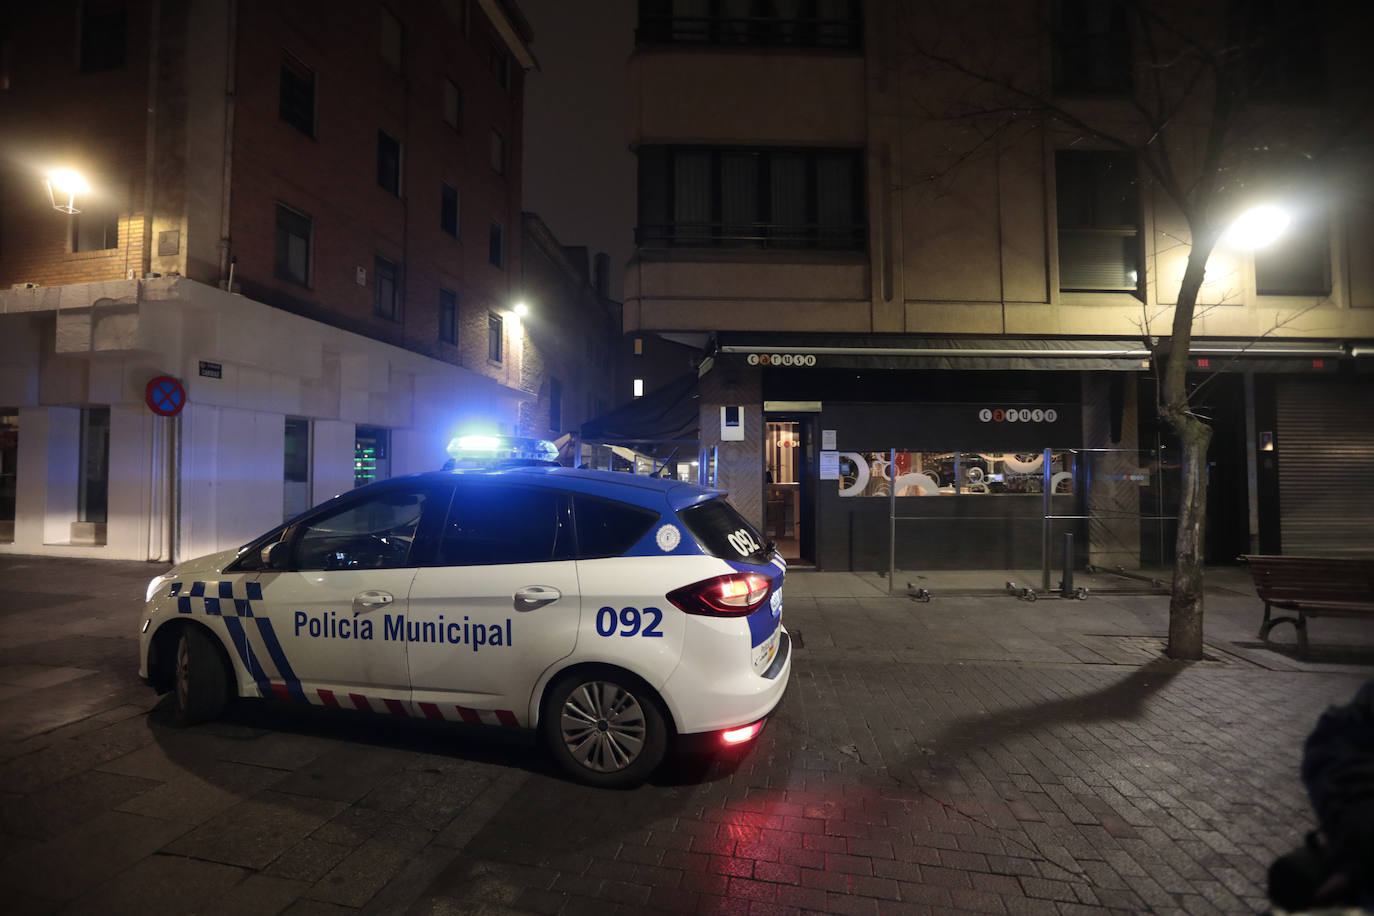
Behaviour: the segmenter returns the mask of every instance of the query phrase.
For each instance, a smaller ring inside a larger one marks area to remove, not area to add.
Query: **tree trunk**
[[[1206,459],[1212,430],[1194,415],[1184,413],[1175,426],[1182,443],[1181,468],[1181,487],[1169,623],[1167,654],[1174,659],[1197,660],[1203,658],[1203,650],[1205,530],[1208,480]]]
[[[1207,479],[1207,452],[1212,429],[1190,410],[1186,381],[1191,340],[1191,326],[1207,262],[1216,241],[1215,234],[1196,231],[1176,303],[1171,337],[1156,352],[1156,369],[1162,373],[1159,403],[1160,415],[1178,435],[1181,445],[1181,486],[1167,652],[1170,658],[1193,660],[1202,659],[1204,602],[1203,564],[1205,557],[1205,530]]]

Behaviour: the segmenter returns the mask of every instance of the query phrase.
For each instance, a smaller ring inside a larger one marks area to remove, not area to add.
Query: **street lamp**
[[[1245,249],[1258,249],[1270,245],[1282,235],[1291,221],[1290,214],[1275,205],[1261,205],[1244,211],[1226,231],[1221,240],[1230,247]]]
[[[70,214],[80,213],[77,203],[78,195],[90,193],[89,183],[78,173],[69,169],[59,169],[52,172],[46,177],[45,181],[51,205],[58,211]]]

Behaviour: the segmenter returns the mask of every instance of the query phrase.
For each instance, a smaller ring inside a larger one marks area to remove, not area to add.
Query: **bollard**
[[[1074,561],[1073,550],[1073,535],[1070,531],[1063,534],[1063,577],[1061,583],[1061,593],[1064,598],[1075,598],[1075,592],[1073,582]]]

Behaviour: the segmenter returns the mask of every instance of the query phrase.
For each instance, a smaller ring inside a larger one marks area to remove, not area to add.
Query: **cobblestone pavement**
[[[876,594],[871,584],[823,573],[791,573],[785,619],[797,640],[793,681],[782,706],[753,747],[730,758],[675,760],[635,791],[605,793],[562,781],[526,735],[267,704],[240,704],[223,723],[176,730],[136,675],[134,629],[149,564],[3,558],[0,569],[12,597],[0,611],[0,894],[7,912],[274,913],[883,913],[1261,912],[1265,868],[1312,825],[1297,771],[1302,740],[1325,705],[1347,699],[1374,671],[1374,627],[1360,621],[1315,621],[1307,659],[1256,645],[1260,604],[1231,580],[1209,593],[1208,661],[1176,664],[1159,656],[1167,598],[1103,595],[1080,601],[1021,602],[1007,597],[937,598],[928,604]]]

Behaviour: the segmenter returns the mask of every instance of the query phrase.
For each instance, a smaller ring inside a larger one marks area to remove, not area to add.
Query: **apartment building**
[[[1197,409],[1213,421],[1207,561],[1224,563],[1245,552],[1374,553],[1374,275],[1366,256],[1374,242],[1368,119],[1357,116],[1371,79],[1352,3],[1154,3],[1143,6],[1061,0],[946,4],[887,0],[806,0],[769,3],[641,0],[635,50],[628,64],[628,133],[638,161],[637,251],[625,275],[625,331],[691,343],[700,349],[701,472],[783,545],[786,556],[828,569],[1033,569],[1058,558],[1062,534],[1073,534],[1076,563],[1131,570],[1169,565],[1177,500],[1177,448],[1156,415],[1150,348],[1168,329],[1189,252],[1189,224],[1148,161],[1152,143],[1168,143],[1195,176],[1224,174],[1194,160],[1213,121],[1206,68],[1250,54],[1234,149],[1306,157],[1314,165],[1228,188],[1221,202],[1271,195],[1292,221],[1271,246],[1250,250],[1224,240],[1212,253],[1200,296],[1190,363]],[[1343,125],[1325,146],[1312,139],[1321,121]]]
[[[534,66],[531,31],[512,0],[266,2],[262,0],[84,1],[12,8],[0,37],[0,153],[0,552],[166,560],[232,547],[322,499],[371,479],[439,467],[455,432],[526,433],[521,411],[533,394],[512,309],[521,293],[521,134],[524,74]]]

